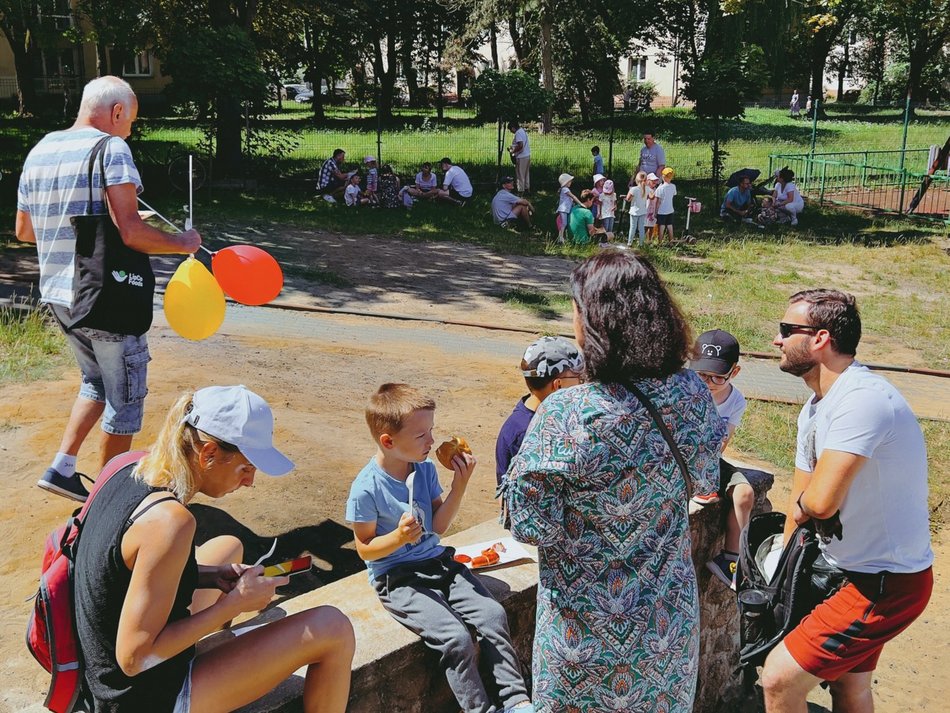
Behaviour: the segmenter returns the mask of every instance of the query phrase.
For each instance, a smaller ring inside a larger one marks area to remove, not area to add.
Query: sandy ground
[[[239,533],[247,544],[247,559],[254,559],[279,535],[277,557],[309,551],[316,555],[317,571],[295,587],[317,586],[361,569],[342,517],[350,481],[374,451],[362,417],[362,404],[375,387],[385,381],[406,381],[422,386],[437,399],[437,437],[458,434],[468,437],[481,464],[453,529],[463,529],[495,515],[493,445],[498,428],[523,390],[514,367],[521,355],[517,348],[485,331],[442,326],[396,323],[353,317],[294,315],[277,320],[261,310],[245,310],[242,320],[229,317],[220,333],[202,343],[185,342],[163,326],[159,316],[150,338],[153,355],[144,430],[135,445],[150,443],[166,410],[181,391],[210,384],[245,383],[267,397],[275,408],[278,441],[298,466],[292,475],[277,480],[260,476],[254,487],[213,503],[200,497],[194,508],[201,524],[200,536],[228,532]],[[75,374],[69,368],[49,380],[0,388],[0,543],[0,655],[5,663],[0,674],[0,711],[15,711],[42,701],[48,679],[23,646],[24,625],[36,583],[43,538],[72,512],[72,504],[33,486],[56,449],[76,387]],[[400,312],[543,327],[499,303],[498,296],[512,284],[562,290],[569,265],[560,259],[502,258],[469,246],[411,244],[404,251],[385,246],[385,241],[311,234],[321,248],[306,252],[308,264],[345,275],[355,282],[338,295],[291,276],[285,298],[359,309],[386,308]],[[950,595],[942,572],[950,558],[946,537],[937,538],[937,590],[926,614],[884,652],[875,689],[879,712],[946,710],[950,689],[943,671],[950,658]],[[97,458],[92,438],[80,454],[80,469],[93,470]],[[779,481],[773,502],[784,502]],[[488,267],[476,262],[483,252]],[[269,236],[261,245],[274,248]],[[821,693],[814,700],[829,705]]]

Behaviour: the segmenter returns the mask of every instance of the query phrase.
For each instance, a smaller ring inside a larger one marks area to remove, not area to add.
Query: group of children
[[[666,166],[661,172],[661,177],[653,173],[638,172],[629,182],[621,210],[627,210],[630,218],[626,246],[632,247],[636,235],[642,247],[648,239],[661,243],[674,241],[674,209],[673,198],[678,194],[673,179],[675,174],[672,168]],[[605,246],[613,242],[617,210],[617,197],[615,183],[603,174],[603,160],[599,152],[599,147],[594,146],[591,150],[594,160],[593,188],[581,192],[580,197],[575,196],[570,189],[575,177],[565,172],[559,176],[559,194],[556,216],[559,243],[563,243],[572,225],[571,214],[576,210],[589,210],[597,228],[596,234],[602,234]],[[576,242],[588,242],[589,235],[578,235],[571,230],[571,237]]]
[[[370,582],[385,609],[398,621],[421,637],[428,647],[438,652],[450,687],[464,711],[533,711],[510,634],[505,610],[464,564],[454,559],[454,551],[439,543],[457,513],[477,462],[470,452],[457,451],[451,460],[452,487],[445,495],[430,455],[435,442],[433,436],[435,402],[408,384],[382,384],[372,398],[364,414],[377,451],[352,483],[346,506],[346,520],[353,526],[357,553],[367,564]],[[496,476],[500,485],[539,405],[553,392],[583,383],[585,358],[576,346],[565,338],[547,336],[535,341],[526,350],[519,367],[529,393],[519,401],[499,432],[496,444]],[[728,424],[723,449],[741,421],[746,401],[731,381],[740,372],[738,340],[720,329],[703,333],[697,341],[691,367],[708,386],[721,418]],[[751,516],[755,493],[741,472],[722,460],[719,492],[696,494],[690,504],[690,513],[722,498],[731,499],[724,550],[706,566],[715,575],[734,590],[739,534]],[[486,687],[479,674],[479,646],[492,671],[493,685]],[[477,632],[474,640],[468,627]]]
[[[345,205],[349,207],[367,206],[378,206],[390,208],[400,207],[404,205],[399,180],[390,164],[384,164],[380,172],[377,168],[377,162],[375,156],[364,156],[365,177],[359,170],[350,172],[344,195]]]

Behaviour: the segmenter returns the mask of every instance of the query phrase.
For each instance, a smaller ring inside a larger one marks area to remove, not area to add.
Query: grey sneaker
[[[73,477],[65,477],[53,468],[49,468],[37,483],[38,487],[48,491],[54,493],[81,503],[85,502],[89,493],[80,480],[81,477],[89,478],[77,472]]]

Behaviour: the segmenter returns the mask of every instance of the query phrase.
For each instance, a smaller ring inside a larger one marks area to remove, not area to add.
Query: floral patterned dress
[[[672,452],[646,409],[625,387],[594,382],[555,392],[542,403],[512,464],[504,487],[514,537],[539,547],[539,581],[533,662],[534,704],[543,713],[606,711],[680,713],[691,712],[697,677],[699,612],[695,575],[691,561],[685,482]],[[694,492],[714,492],[718,487],[718,457],[725,430],[707,388],[695,373],[685,370],[665,379],[645,379],[636,383],[658,409],[688,465]]]

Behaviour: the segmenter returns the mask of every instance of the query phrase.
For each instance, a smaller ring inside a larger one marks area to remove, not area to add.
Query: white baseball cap
[[[232,386],[214,386],[201,389],[194,394],[191,411],[185,416],[184,421],[205,433],[233,446],[256,468],[267,475],[274,476],[284,475],[294,468],[294,463],[273,446],[273,415],[270,407],[264,399],[242,385]]]

